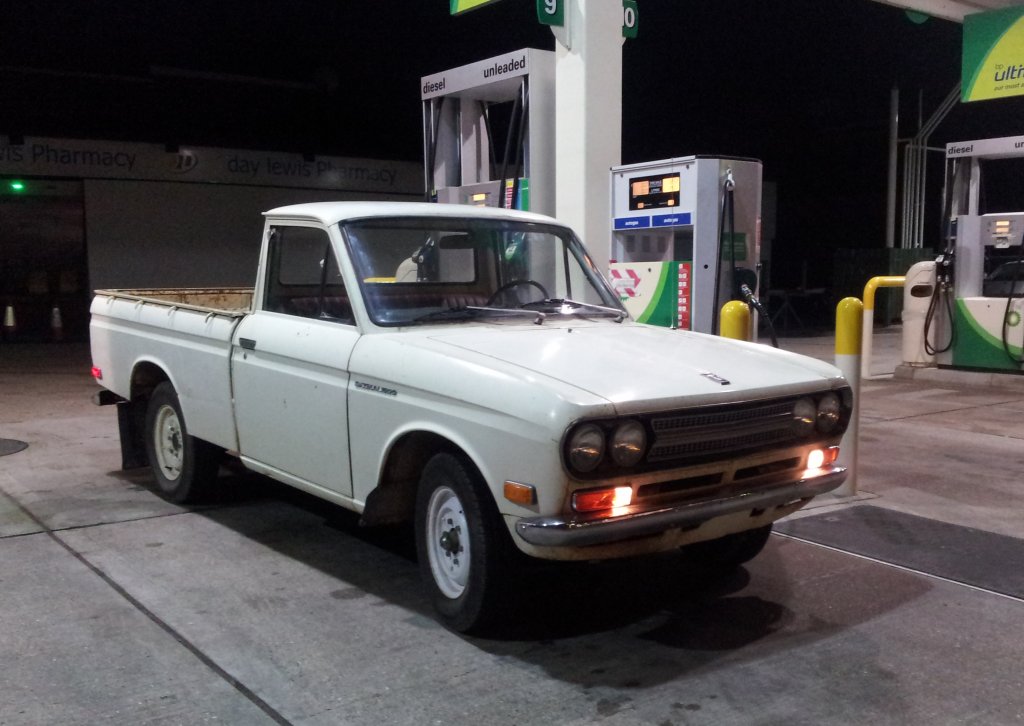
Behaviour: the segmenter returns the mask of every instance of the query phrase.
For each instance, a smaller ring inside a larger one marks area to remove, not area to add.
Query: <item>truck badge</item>
[[[729,380],[714,373],[709,371],[703,371],[698,374],[708,379],[721,385],[731,385]]]

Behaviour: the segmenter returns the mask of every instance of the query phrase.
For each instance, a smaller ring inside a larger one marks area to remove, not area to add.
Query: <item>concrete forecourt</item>
[[[411,532],[402,528],[374,532],[357,527],[355,517],[257,476],[225,468],[221,499],[191,510],[161,500],[146,469],[122,473],[115,417],[90,403],[89,353],[83,345],[5,345],[0,353],[0,438],[28,442],[28,449],[0,458],[0,638],[11,665],[0,674],[0,722],[7,724],[168,722],[414,724],[437,721],[496,723],[749,723],[754,720],[800,723],[1010,723],[1024,712],[1024,691],[1018,682],[1023,591],[1012,597],[1016,561],[999,555],[976,559],[996,587],[982,589],[775,534],[762,554],[732,575],[718,578],[682,577],[675,558],[559,570],[530,584],[546,597],[521,627],[491,639],[457,637],[436,622],[418,580]],[[1008,462],[1019,461],[1024,390],[888,378],[864,383],[859,498],[806,511],[804,519],[779,523],[811,531],[818,517],[852,519],[851,511],[877,509],[950,527],[945,551],[986,535],[1009,556],[1024,538],[1018,515],[1024,495]],[[829,357],[829,340],[789,338],[782,346]],[[909,530],[888,532],[910,551],[921,547]]]

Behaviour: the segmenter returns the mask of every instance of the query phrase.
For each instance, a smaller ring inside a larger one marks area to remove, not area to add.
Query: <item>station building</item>
[[[4,337],[10,340],[86,339],[92,290],[101,288],[250,286],[256,271],[264,211],[284,204],[331,200],[417,200],[422,198],[422,170],[418,163],[219,148],[31,137],[0,137],[0,304],[4,317]]]

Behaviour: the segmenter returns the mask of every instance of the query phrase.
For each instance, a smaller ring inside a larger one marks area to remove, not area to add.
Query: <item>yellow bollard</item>
[[[837,463],[847,468],[848,472],[846,482],[833,492],[836,496],[854,496],[857,491],[857,466],[859,427],[860,374],[862,358],[862,322],[866,309],[858,298],[848,297],[838,302],[836,315],[835,364],[843,373],[852,389],[853,395],[853,409],[849,426],[841,441],[840,452]]]
[[[721,308],[719,330],[721,336],[737,340],[749,341],[751,337],[751,316],[749,306],[743,302],[734,300],[727,303]]]
[[[863,378],[869,378],[873,344],[872,343],[873,319],[875,304],[875,295],[878,287],[902,287],[905,283],[905,276],[878,276],[870,279],[864,288],[863,315],[861,351],[862,355],[861,368],[858,375]]]

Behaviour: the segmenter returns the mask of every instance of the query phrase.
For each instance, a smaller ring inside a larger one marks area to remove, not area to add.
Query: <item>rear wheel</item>
[[[716,539],[697,543],[683,547],[682,551],[693,564],[703,569],[732,570],[751,560],[761,552],[767,543],[772,530],[772,524],[758,528],[729,535]]]
[[[416,518],[416,538],[420,571],[441,621],[456,632],[482,631],[498,615],[508,580],[509,548],[513,547],[495,506],[478,475],[466,461],[450,453],[439,453],[432,457],[423,470],[417,495]]]
[[[209,492],[215,482],[223,450],[207,442],[195,438],[189,435],[175,390],[170,382],[163,382],[154,389],[147,407],[145,433],[147,455],[158,486],[158,491],[165,499],[177,503],[187,503],[196,501]]]

